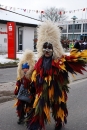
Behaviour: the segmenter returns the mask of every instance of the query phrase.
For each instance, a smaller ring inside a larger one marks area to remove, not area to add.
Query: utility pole
[[[73,20],[73,24],[72,29],[73,33],[72,36],[72,40],[74,40],[74,33],[75,25],[75,21],[77,18],[78,17],[74,16],[71,18]]]

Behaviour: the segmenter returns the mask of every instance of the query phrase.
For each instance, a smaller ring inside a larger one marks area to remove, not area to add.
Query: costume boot
[[[62,123],[59,123],[59,124],[55,126],[55,130],[61,130],[62,128]]]
[[[17,123],[19,124],[23,124],[24,122],[24,116],[21,117],[20,116]]]

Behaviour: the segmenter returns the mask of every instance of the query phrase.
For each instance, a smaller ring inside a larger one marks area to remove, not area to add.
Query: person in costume
[[[30,50],[26,50],[23,55],[23,56],[19,62],[18,64],[17,73],[17,78],[16,87],[14,91],[14,94],[17,95],[17,104],[16,102],[17,109],[16,107],[17,113],[18,118],[19,116],[18,123],[19,124],[23,123],[23,122],[26,115],[32,107],[34,99],[35,93],[35,89],[32,83],[31,82],[31,75],[34,68],[35,62],[34,55],[32,51]]]
[[[79,73],[83,74],[82,73],[82,70],[85,70],[85,66],[87,61],[87,51],[84,51],[80,52],[74,48],[71,52],[69,56],[65,55],[65,53],[60,42],[61,40],[61,34],[60,30],[56,24],[50,21],[44,21],[38,28],[38,39],[37,43],[38,59],[37,63],[35,65],[34,70],[32,74],[32,82],[34,82],[36,91],[35,102],[34,100],[33,108],[28,115],[27,120],[27,126],[28,130],[40,130],[45,129],[45,124],[52,121],[50,116],[52,112],[52,116],[55,122],[55,130],[60,130],[63,126],[63,125],[67,123],[68,110],[67,109],[67,101],[68,97],[67,94],[69,91],[69,86],[68,88],[69,80],[69,73],[71,73],[73,75]]]

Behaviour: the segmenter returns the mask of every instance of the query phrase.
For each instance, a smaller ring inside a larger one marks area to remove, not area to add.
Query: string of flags
[[[44,10],[40,11],[42,10],[36,10],[26,9],[13,7],[2,5],[0,3],[0,7],[4,9],[8,9],[12,11],[21,10],[24,12],[29,13],[33,12],[38,13],[45,14],[45,11]],[[79,9],[67,11],[62,10],[57,12],[56,13],[60,15],[68,13],[75,13],[77,11],[86,11],[87,9],[87,8],[82,8],[84,9]]]

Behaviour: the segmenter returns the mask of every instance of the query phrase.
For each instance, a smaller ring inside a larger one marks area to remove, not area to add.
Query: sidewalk
[[[8,59],[8,54],[7,53],[5,54],[0,54],[0,68],[6,68],[9,67],[7,68],[12,67],[16,67],[19,61],[22,57],[23,56],[23,52],[17,52],[16,55],[16,59]],[[37,53],[35,52],[34,51],[35,57],[35,62],[37,58]]]
[[[17,67],[19,61],[19,59],[21,59],[23,55],[23,52],[17,52],[16,55],[16,57],[18,60],[14,60],[10,59],[7,58],[7,53],[5,54],[1,54],[0,52],[0,69],[8,68]],[[34,52],[35,56],[35,61],[37,61],[37,52]],[[70,55],[69,54],[68,50],[67,52],[65,52],[66,55]]]

